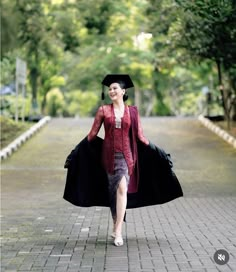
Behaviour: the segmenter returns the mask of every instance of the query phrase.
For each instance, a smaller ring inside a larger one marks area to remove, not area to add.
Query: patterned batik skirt
[[[117,152],[116,151],[114,158],[114,174],[109,174],[108,172],[108,178],[109,186],[108,184],[109,190],[109,194],[110,206],[112,217],[114,222],[116,222],[116,193],[120,182],[123,176],[125,176],[127,184],[127,189],[128,187],[130,177],[128,174],[128,167],[125,159],[123,153]]]

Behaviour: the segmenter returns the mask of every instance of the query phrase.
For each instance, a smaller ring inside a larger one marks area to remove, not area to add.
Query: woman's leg
[[[127,203],[127,184],[125,176],[123,176],[119,184],[116,195],[116,221],[115,228],[116,236],[121,236],[122,232],[122,226],[126,209]]]

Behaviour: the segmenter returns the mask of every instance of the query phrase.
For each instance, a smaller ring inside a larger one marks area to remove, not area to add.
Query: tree
[[[146,3],[145,1],[118,1],[102,0],[96,1],[93,0],[89,1],[80,1],[76,4],[83,16],[81,20],[85,28],[83,33],[86,33],[81,37],[80,50],[80,54],[76,55],[72,54],[67,54],[65,58],[65,63],[63,69],[63,73],[67,74],[68,78],[66,88],[67,91],[75,89],[79,89],[83,91],[95,90],[100,98],[101,85],[101,81],[104,76],[109,73],[130,73],[136,86],[135,91],[139,89],[142,94],[142,90],[151,90],[150,79],[152,67],[150,63],[151,58],[149,48],[141,48],[145,43],[139,47],[135,41],[138,35],[143,32],[146,18],[143,13]],[[130,99],[134,100],[134,94],[130,90]],[[96,9],[88,8],[92,6],[96,7]]]
[[[172,33],[173,41],[174,45],[185,49],[192,57],[201,61],[208,59],[216,63],[218,74],[218,84],[221,95],[223,109],[229,126],[230,113],[233,106],[236,102],[235,100],[236,90],[234,89],[235,75],[236,43],[236,4],[234,0],[228,1],[215,1],[211,0],[207,1],[198,1],[176,0],[180,9],[178,20],[179,24]],[[229,78],[230,83],[227,87],[225,76]]]
[[[2,0],[1,3],[1,10],[5,12],[1,12],[1,59],[4,59],[3,58],[7,52],[13,50],[19,46],[18,41],[16,38],[17,34],[17,30],[16,26],[18,23],[19,18],[18,14],[15,14],[14,9],[14,3],[11,1],[6,0]]]
[[[198,79],[197,86],[201,81],[205,86],[209,77],[215,79],[215,70],[211,62],[217,64],[218,74],[218,86],[221,86],[221,94],[226,117],[229,116],[230,109],[234,102],[234,98],[233,87],[229,88],[230,85],[233,86],[235,81],[234,68],[236,58],[235,53],[236,48],[235,43],[235,37],[236,33],[235,28],[236,23],[235,18],[236,14],[235,9],[235,1],[216,1],[212,0],[206,1],[200,0],[196,1],[178,0],[175,1],[169,0],[164,1],[160,0],[148,0],[149,5],[146,12],[149,20],[148,26],[154,37],[153,51],[155,52],[154,67],[154,85],[160,100],[164,100],[166,96],[163,91],[170,85],[171,89],[178,81],[186,86],[186,83],[176,77],[174,82],[173,79],[174,69],[180,66],[186,69],[187,75],[189,68],[198,77],[199,72],[197,66],[201,68],[200,62],[208,66],[207,74],[201,73],[203,77]],[[226,84],[226,77],[230,78],[230,84]],[[166,87],[162,86],[164,80]],[[195,89],[194,84],[191,89]]]
[[[35,110],[38,106],[37,100],[38,80],[40,75],[40,71],[39,64],[42,57],[46,57],[50,52],[50,46],[47,39],[48,33],[48,29],[46,25],[46,19],[44,14],[43,7],[41,1],[34,0],[29,2],[30,1],[22,0],[20,1],[18,0],[16,4],[16,8],[20,14],[19,33],[18,38],[21,44],[26,50],[27,66],[28,64],[29,72],[30,83],[32,90],[32,105]]]
[[[54,66],[54,69],[50,69],[56,75],[59,70],[56,69],[61,50],[66,51],[71,51],[75,52],[79,44],[77,33],[72,27],[75,25],[73,16],[68,17],[66,11],[74,8],[69,5],[62,5],[59,10],[57,5],[52,5],[50,0],[43,1],[41,0],[34,0],[30,1],[24,0],[17,0],[16,9],[20,15],[19,24],[19,33],[18,38],[21,44],[25,49],[25,55],[29,70],[29,75],[32,92],[32,107],[38,109],[38,91],[41,82],[42,85],[46,81],[44,69],[50,68],[44,66],[43,63],[47,62],[49,66]],[[46,97],[46,93],[51,88],[47,88],[44,92],[44,98]],[[61,10],[64,10],[62,16]],[[50,74],[49,78],[54,75]]]
[[[176,113],[175,107],[171,109],[166,100],[167,96],[171,95],[171,90],[173,90],[177,87],[173,87],[180,84],[177,79],[174,79],[172,75],[173,67],[178,66],[177,54],[175,50],[169,50],[170,46],[170,41],[168,36],[171,25],[175,22],[177,17],[176,10],[176,4],[171,0],[149,0],[148,5],[146,9],[146,13],[148,20],[147,27],[147,31],[153,33],[153,43],[152,47],[153,55],[152,63],[153,67],[152,79],[153,83],[153,88],[156,94],[157,100],[156,113],[160,115],[167,115],[171,114]]]

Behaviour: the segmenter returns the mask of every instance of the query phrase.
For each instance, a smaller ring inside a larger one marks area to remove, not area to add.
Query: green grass
[[[24,123],[20,121],[18,122],[16,122],[9,118],[2,116],[0,116],[1,133],[0,138],[1,149],[5,147],[9,144],[15,139],[30,128],[33,124],[33,123],[24,122]]]

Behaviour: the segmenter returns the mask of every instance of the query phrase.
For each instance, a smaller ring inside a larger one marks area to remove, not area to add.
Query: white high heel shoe
[[[122,236],[116,236],[114,241],[114,245],[117,246],[123,246],[123,240]]]

